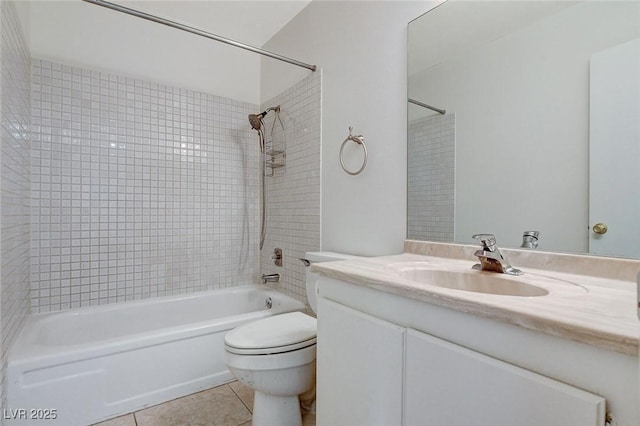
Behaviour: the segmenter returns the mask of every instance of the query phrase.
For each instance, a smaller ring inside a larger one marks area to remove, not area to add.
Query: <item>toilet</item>
[[[225,337],[225,361],[229,369],[236,378],[255,391],[253,411],[253,426],[273,425],[286,426],[301,425],[301,416],[299,395],[313,389],[315,385],[316,357],[316,319],[301,312],[293,312],[273,316],[240,326],[229,332]],[[308,302],[315,313],[317,306],[317,286],[318,274],[306,270],[306,289]],[[310,263],[350,259],[352,256],[329,252],[308,252],[305,257]]]

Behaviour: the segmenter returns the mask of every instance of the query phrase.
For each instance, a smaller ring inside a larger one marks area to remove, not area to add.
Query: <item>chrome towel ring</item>
[[[341,166],[346,173],[350,175],[357,175],[363,171],[367,163],[368,154],[367,149],[365,144],[363,135],[352,135],[353,127],[349,126],[349,135],[342,144],[339,157]],[[343,159],[343,151],[345,146],[348,141],[352,141],[362,146],[364,153],[364,158],[362,166],[355,172],[348,170],[345,166]]]

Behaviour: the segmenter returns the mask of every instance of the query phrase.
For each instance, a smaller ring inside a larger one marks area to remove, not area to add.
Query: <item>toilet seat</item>
[[[285,314],[280,314],[243,325],[234,329],[225,336],[225,348],[228,352],[241,355],[264,355],[275,354],[293,351],[308,347],[316,344],[316,319],[300,312],[293,312]]]

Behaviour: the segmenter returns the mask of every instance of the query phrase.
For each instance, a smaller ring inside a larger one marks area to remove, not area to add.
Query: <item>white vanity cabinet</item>
[[[405,346],[404,425],[491,426],[603,426],[605,417],[605,399],[573,387],[418,331],[408,329]]]
[[[318,302],[318,317],[323,319],[318,324],[317,366],[320,373],[317,378],[317,408],[317,418],[323,420],[319,424],[336,426],[377,425],[383,426],[400,425],[402,416],[403,351],[405,328],[396,325],[327,300],[320,298]]]
[[[638,374],[637,358],[609,351],[484,318],[330,278],[323,277],[319,283],[317,371],[317,425],[322,426],[397,425],[422,426],[605,426],[605,416],[611,411],[617,421],[608,424],[619,426],[638,426]]]

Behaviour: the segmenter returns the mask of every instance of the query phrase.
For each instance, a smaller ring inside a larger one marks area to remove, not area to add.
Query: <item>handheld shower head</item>
[[[252,129],[259,131],[261,129],[262,123],[262,118],[267,114],[266,110],[265,112],[258,114],[250,114],[248,117],[249,122],[252,127]]]
[[[250,114],[248,117],[250,123],[252,127],[252,129],[259,131],[261,129],[262,125],[262,119],[266,116],[268,112],[272,111],[276,111],[278,114],[280,111],[280,107],[279,105],[274,107],[270,107],[261,113],[257,114]]]

